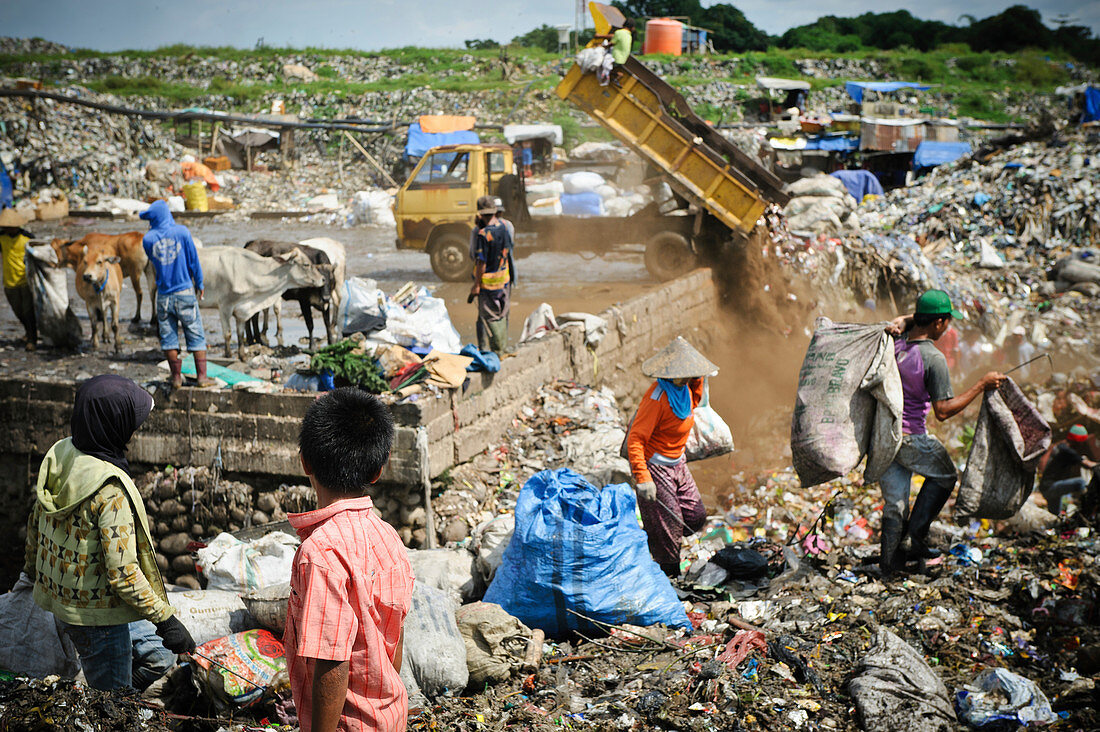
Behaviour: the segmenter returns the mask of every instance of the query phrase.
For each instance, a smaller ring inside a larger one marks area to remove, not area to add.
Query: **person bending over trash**
[[[635,483],[639,507],[651,554],[664,572],[672,578],[680,575],[680,546],[682,535],[696,533],[705,523],[706,511],[696,484],[686,462],[685,447],[694,422],[693,411],[703,397],[704,377],[717,372],[718,368],[681,337],[677,338],[642,365],[643,374],[656,380],[643,396],[630,426],[626,441],[628,458]]]
[[[323,395],[311,404],[302,422],[299,439],[301,464],[317,496],[316,510],[287,516],[302,541],[295,555],[291,573],[291,590],[284,641],[293,696],[302,732],[406,729],[408,696],[400,675],[404,623],[412,597],[413,575],[408,555],[396,531],[372,512],[373,504],[365,490],[378,480],[389,456],[395,430],[389,411],[375,396],[355,388],[341,388]]]
[[[182,360],[179,355],[178,328],[183,327],[187,348],[194,357],[197,386],[202,387],[213,385],[213,381],[207,378],[207,359],[205,335],[198,302],[203,299],[203,276],[195,245],[187,227],[175,223],[166,201],[158,200],[138,216],[150,222],[150,230],[143,236],[143,248],[154,267],[156,286],[156,312],[160,342],[171,372],[171,386],[174,390],[182,385]]]
[[[942,442],[927,433],[926,418],[930,409],[941,422],[958,414],[984,391],[997,388],[1006,376],[992,370],[958,397],[954,395],[945,356],[933,345],[950,327],[952,319],[962,315],[953,308],[948,294],[941,290],[928,290],[918,298],[914,315],[897,317],[886,330],[895,336],[895,354],[903,388],[903,439],[896,458],[880,479],[884,502],[881,536],[880,566],[884,577],[904,569],[905,559],[926,559],[938,557],[941,553],[926,543],[931,524],[946,503],[957,480],[957,471]],[[924,483],[909,513],[909,498],[913,473],[924,477]],[[910,541],[908,552],[902,550],[906,534]]]
[[[115,375],[101,375],[84,382],[77,391],[71,423],[72,436],[55,443],[45,455],[39,472],[35,502],[28,524],[24,572],[34,581],[33,597],[38,605],[54,614],[77,649],[88,685],[105,690],[132,687],[143,690],[174,666],[175,654],[193,651],[196,644],[168,601],[151,543],[148,520],[141,496],[131,478],[125,453],[128,441],[153,408],[153,398],[131,380]]]
[[[1089,480],[1082,476],[1082,467],[1091,471],[1098,465],[1089,449],[1089,435],[1084,425],[1076,424],[1067,432],[1065,439],[1053,444],[1039,461],[1040,474],[1039,490],[1046,500],[1050,513],[1058,514],[1065,510],[1064,499],[1075,494],[1080,499],[1080,494],[1084,494],[1089,484]]]

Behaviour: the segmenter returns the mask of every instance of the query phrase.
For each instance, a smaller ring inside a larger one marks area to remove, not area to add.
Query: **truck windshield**
[[[460,153],[448,152],[440,152],[431,155],[419,169],[414,180],[419,183],[430,183],[467,181],[467,173],[469,158],[469,152]]]

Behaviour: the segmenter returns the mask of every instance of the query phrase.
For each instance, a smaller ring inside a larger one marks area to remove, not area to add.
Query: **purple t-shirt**
[[[945,356],[937,349],[932,341],[926,339],[911,341],[904,337],[895,339],[895,354],[901,378],[903,391],[903,433],[911,435],[927,434],[926,419],[932,402],[950,399],[954,397]]]

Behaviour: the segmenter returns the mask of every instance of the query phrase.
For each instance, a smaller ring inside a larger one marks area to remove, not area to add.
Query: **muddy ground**
[[[466,303],[468,284],[441,282],[432,272],[427,253],[396,250],[394,228],[370,226],[344,228],[294,221],[221,222],[200,220],[186,223],[193,233],[206,245],[242,245],[251,239],[300,240],[315,237],[332,237],[344,243],[348,252],[347,275],[375,279],[383,290],[392,293],[409,281],[428,287],[445,300],[453,323],[465,343],[476,342],[476,307]],[[646,272],[640,247],[601,256],[557,253],[535,253],[519,258],[516,268],[520,279],[514,291],[509,329],[511,343],[518,341],[526,317],[542,302],[549,302],[557,312],[577,311],[597,313],[615,303],[627,300],[657,283]],[[136,306],[134,291],[127,280],[123,287],[120,324],[122,348],[120,355],[91,353],[87,348],[75,357],[45,348],[28,356],[14,346],[23,331],[6,303],[0,307],[0,373],[34,373],[45,378],[62,378],[113,371],[139,378],[152,378],[161,355],[154,330],[129,325]],[[91,232],[116,233],[146,230],[146,222],[93,219],[69,219],[56,223],[37,223],[27,226],[37,238],[77,239]],[[284,309],[285,343],[302,345],[307,332],[295,303]],[[212,356],[218,356],[223,339],[216,309],[203,309],[204,324]],[[84,305],[77,295],[70,275],[70,298],[88,337],[89,326]],[[152,313],[148,296],[142,310],[147,319]]]

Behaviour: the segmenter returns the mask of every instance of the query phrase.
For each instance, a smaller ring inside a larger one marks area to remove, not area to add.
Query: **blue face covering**
[[[692,414],[692,398],[690,389],[688,385],[677,387],[671,380],[663,379],[657,379],[657,387],[652,395],[654,399],[658,399],[663,391],[674,414],[681,419],[685,419]]]

